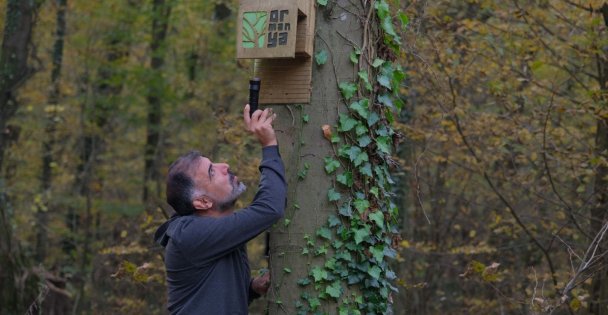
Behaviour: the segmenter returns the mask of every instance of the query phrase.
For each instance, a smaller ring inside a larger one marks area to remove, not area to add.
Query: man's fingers
[[[243,115],[244,121],[246,125],[247,128],[249,128],[251,122],[250,111],[250,105],[248,104],[246,104],[243,111]]]
[[[252,124],[253,122],[254,124],[259,121],[260,117],[261,116],[263,112],[259,110],[255,110],[251,117]]]
[[[270,111],[272,110],[268,108],[267,108],[263,110],[259,118],[259,121],[263,123],[264,122],[265,122],[268,116]]]
[[[276,119],[277,115],[276,113],[272,113],[267,117],[266,122],[272,123],[275,119]]]

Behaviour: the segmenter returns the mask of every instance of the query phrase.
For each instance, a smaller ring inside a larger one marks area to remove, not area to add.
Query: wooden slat
[[[264,59],[256,60],[256,76],[261,78],[260,104],[279,104],[310,103],[312,67],[312,60],[309,56],[305,58],[285,59]]]

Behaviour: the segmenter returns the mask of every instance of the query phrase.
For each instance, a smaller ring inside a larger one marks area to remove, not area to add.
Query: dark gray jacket
[[[286,184],[283,165],[277,146],[263,147],[263,158],[259,168],[261,175],[258,191],[253,201],[249,206],[226,217],[216,218],[192,215],[174,217],[159,227],[155,234],[155,241],[165,247],[165,263],[167,274],[168,296],[168,310],[173,314],[247,314],[248,304],[252,298],[250,271],[245,243],[267,229],[283,216],[286,203]]]

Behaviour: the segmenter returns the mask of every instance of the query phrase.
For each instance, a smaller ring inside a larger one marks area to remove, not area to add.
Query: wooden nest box
[[[309,103],[311,92],[312,61],[315,25],[315,0],[240,0],[237,28],[237,59],[256,59],[254,64],[255,74],[262,82],[259,99],[259,104],[278,104]]]

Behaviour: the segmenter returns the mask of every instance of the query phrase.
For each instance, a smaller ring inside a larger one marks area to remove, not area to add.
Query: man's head
[[[228,165],[224,163],[214,163],[196,151],[191,151],[177,159],[169,168],[166,191],[167,201],[180,215],[186,215],[194,213],[195,211],[208,212],[224,212],[232,208],[238,197],[244,192],[246,188],[230,170]]]

